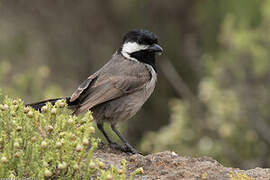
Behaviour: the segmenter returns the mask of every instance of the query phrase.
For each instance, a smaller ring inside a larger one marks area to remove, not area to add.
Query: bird
[[[108,143],[114,147],[121,146],[116,143],[108,136],[103,127],[104,123],[109,123],[113,131],[120,139],[124,145],[123,151],[134,154],[139,153],[121,134],[116,127],[119,122],[125,121],[133,117],[141,108],[153,92],[155,88],[157,80],[156,55],[160,55],[164,52],[162,48],[158,43],[158,38],[154,33],[144,29],[136,29],[128,32],[124,35],[120,46],[107,63],[97,71],[91,75],[84,81],[79,86],[70,97],[59,98],[51,99],[35,103],[25,104],[37,110],[41,110],[42,106],[49,102],[54,105],[58,100],[65,99],[69,108],[72,110],[75,115],[86,112],[90,110],[97,125],[98,129],[102,132]]]

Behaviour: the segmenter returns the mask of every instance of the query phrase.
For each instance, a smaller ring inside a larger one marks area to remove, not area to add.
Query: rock
[[[93,154],[94,158],[100,159],[107,164],[111,164],[119,168],[121,167],[121,160],[126,159],[127,163],[127,167],[128,173],[132,172],[138,168],[143,166],[144,174],[135,176],[135,179],[141,180],[150,179],[173,180],[187,180],[208,179],[225,180],[229,179],[258,180],[270,180],[270,169],[264,168],[258,168],[247,170],[242,170],[235,168],[224,167],[218,162],[212,158],[208,157],[202,157],[196,158],[184,156],[179,155],[174,152],[167,151],[153,154],[150,154],[145,156],[137,154],[133,155],[114,150],[106,146],[102,146]]]

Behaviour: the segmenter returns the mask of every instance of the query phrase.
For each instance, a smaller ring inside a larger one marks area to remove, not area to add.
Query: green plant
[[[12,99],[3,95],[0,90],[0,178],[19,178],[28,177],[40,179],[46,179],[50,178],[57,179],[88,179],[92,177],[99,179],[126,179],[126,164],[124,159],[122,163],[122,169],[118,169],[112,166],[108,169],[103,162],[93,158],[93,152],[97,147],[100,140],[91,136],[95,132],[93,125],[91,111],[84,115],[77,117],[72,115],[66,107],[65,101],[59,101],[53,106],[49,103],[42,108],[42,112],[35,111],[31,108],[24,106],[22,100],[18,99]]]

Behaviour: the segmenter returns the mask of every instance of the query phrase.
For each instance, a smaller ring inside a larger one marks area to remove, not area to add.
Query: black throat
[[[156,72],[157,72],[156,69],[155,58],[155,54],[154,52],[150,52],[146,50],[140,50],[142,51],[138,51],[130,54],[130,57],[134,58],[141,62],[151,65],[155,71]]]

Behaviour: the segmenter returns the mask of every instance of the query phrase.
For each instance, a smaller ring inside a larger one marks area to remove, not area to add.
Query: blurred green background
[[[119,46],[124,33],[133,29],[144,28],[154,32],[158,35],[160,43],[165,50],[164,56],[158,58],[159,79],[155,92],[136,117],[122,125],[130,142],[138,147],[142,151],[147,153],[168,150],[172,150],[182,155],[200,156],[204,155],[211,156],[225,165],[243,168],[259,167],[270,167],[270,9],[270,0],[171,0],[165,1],[159,0],[114,0],[110,1],[100,0],[82,0],[78,1],[68,0],[30,0],[26,1],[14,0],[0,0],[0,88],[6,93],[14,97],[20,96],[26,103],[56,97],[69,96],[83,80],[106,63]]]

